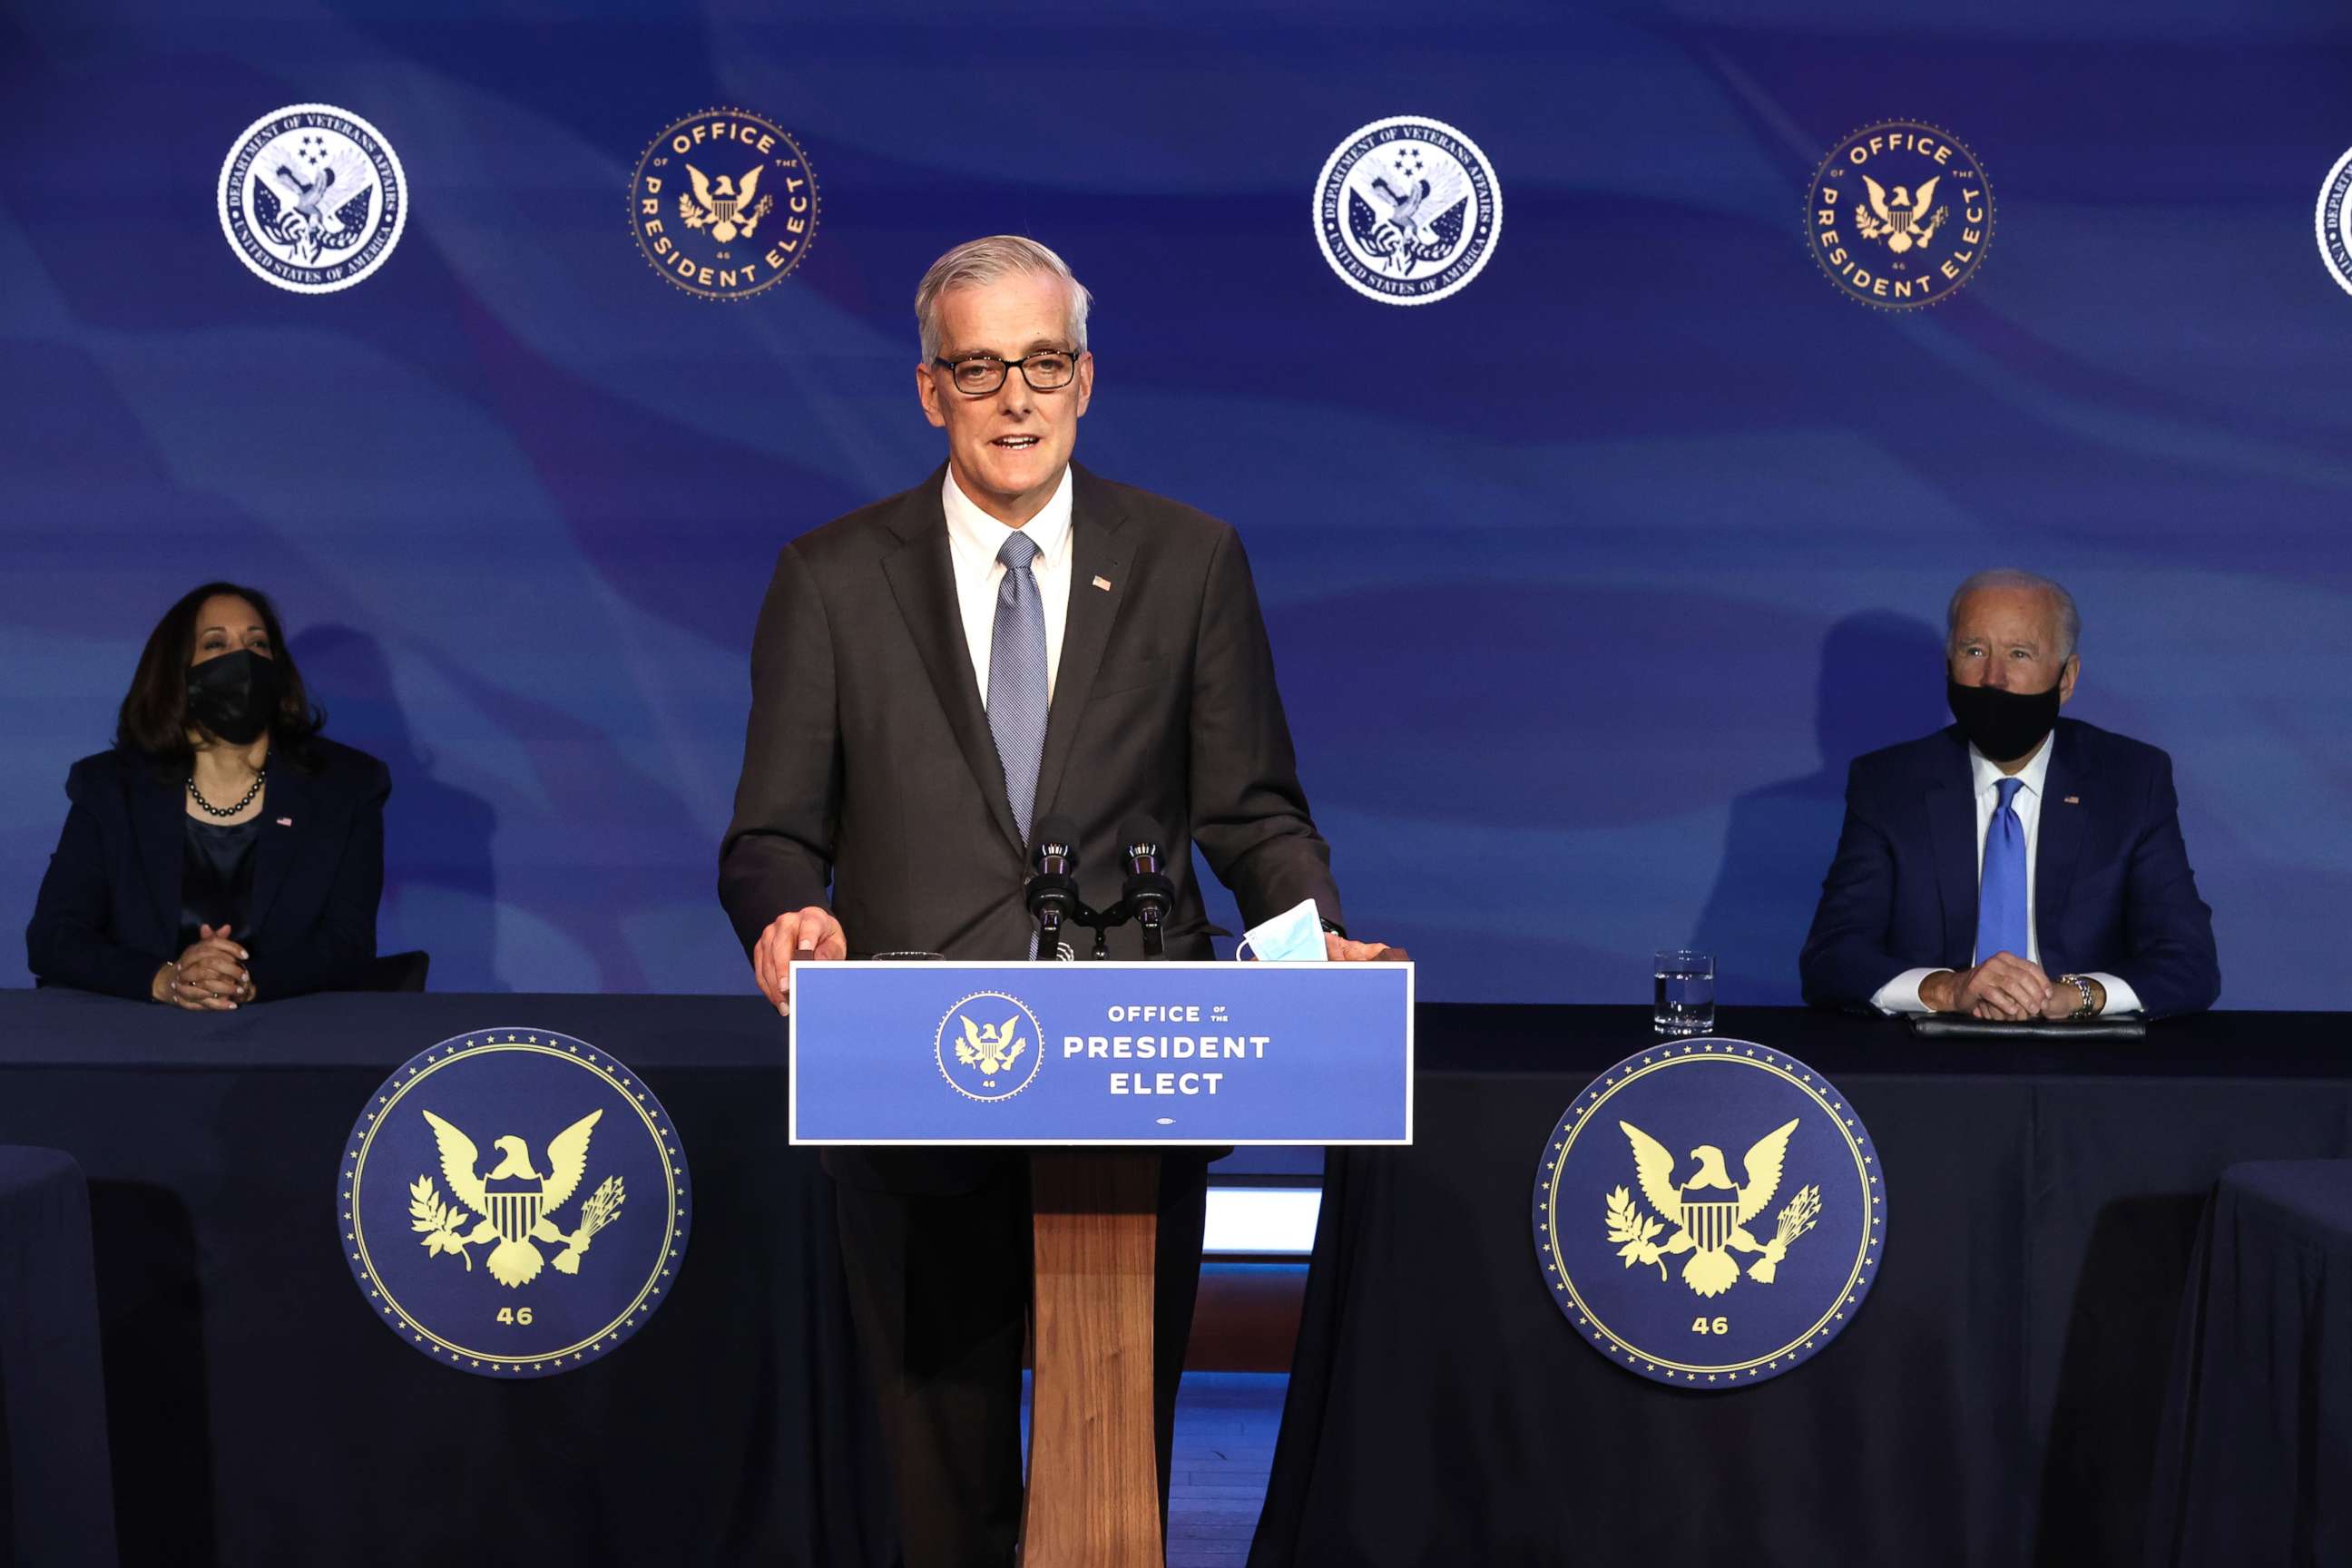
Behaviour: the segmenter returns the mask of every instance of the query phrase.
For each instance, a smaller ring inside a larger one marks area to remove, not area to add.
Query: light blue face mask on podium
[[[1236,949],[1235,958],[1240,959],[1243,949],[1248,949],[1260,962],[1304,962],[1325,961],[1328,957],[1318,909],[1311,898],[1247,931]]]

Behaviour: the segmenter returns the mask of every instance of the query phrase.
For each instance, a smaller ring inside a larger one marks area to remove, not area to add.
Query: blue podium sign
[[[1411,1142],[1413,970],[1410,963],[865,962],[796,965],[790,1023],[790,1142],[804,1144],[1365,1144]]]

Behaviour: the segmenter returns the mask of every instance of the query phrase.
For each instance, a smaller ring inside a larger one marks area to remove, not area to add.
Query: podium
[[[1153,1296],[1160,1148],[1174,1146],[1395,1144],[1411,1142],[1413,971],[1410,963],[806,963],[795,965],[790,1029],[790,1142],[815,1145],[999,1145],[1032,1152],[1034,1366],[1024,1568],[1159,1568],[1164,1562],[1153,1426]]]

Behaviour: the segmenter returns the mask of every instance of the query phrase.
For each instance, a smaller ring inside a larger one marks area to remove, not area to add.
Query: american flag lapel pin
[[[2073,805],[2081,804],[2079,795],[2069,795],[2063,798],[2063,804]]]
[[[283,827],[290,827],[294,825],[291,816],[281,816],[274,820],[277,826]]]
[[[1114,586],[1108,579],[1100,575],[1095,575],[1092,579],[1092,584],[1096,589],[1108,592]]]

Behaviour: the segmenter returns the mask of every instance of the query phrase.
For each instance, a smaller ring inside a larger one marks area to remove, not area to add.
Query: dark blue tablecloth
[[[2208,1208],[2184,1303],[2152,1505],[2148,1561],[2152,1568],[2263,1568],[2352,1563],[2352,1159],[2245,1163],[2222,1173]]]
[[[47,1149],[0,1146],[0,1568],[78,1568],[117,1562],[88,1197],[81,1171],[68,1155]]]
[[[892,1558],[878,1447],[849,1338],[831,1193],[811,1151],[786,1148],[782,1027],[757,997],[320,995],[212,1016],[51,992],[0,994],[0,1140],[66,1148],[88,1172],[123,1563],[299,1566],[440,1562],[883,1566]],[[1894,1021],[1727,1009],[1725,1030],[1782,1042],[1843,1088],[1881,1144],[1902,1218],[1872,1301],[1847,1335],[1801,1373],[1717,1401],[1662,1389],[1616,1370],[1575,1342],[1535,1276],[1525,1207],[1537,1147],[1590,1074],[1648,1035],[1646,1009],[1422,1007],[1415,1149],[1345,1151],[1336,1159],[1257,1563],[1276,1566],[1672,1563],[2139,1565],[2155,1436],[2200,1211],[2217,1174],[2239,1159],[2352,1153],[2352,1074],[2338,1018],[2221,1015],[2160,1025],[2140,1044],[2080,1047],[1915,1041]],[[509,1385],[436,1369],[373,1321],[332,1240],[331,1179],[355,1110],[392,1067],[450,1035],[525,1023],[587,1037],[625,1059],[659,1095],[685,1141],[700,1205],[689,1260],[662,1313],[614,1355],[570,1375]],[[1692,1477],[1748,1507],[1694,1505]]]
[[[2200,1215],[2218,1174],[2245,1158],[2352,1154],[2352,1059],[2338,1016],[2227,1014],[2159,1022],[2138,1042],[1934,1041],[1913,1038],[1898,1020],[1727,1007],[1722,1032],[1780,1046],[1830,1078],[1861,1113],[1881,1153],[1893,1218],[1874,1293],[1837,1342],[1790,1374],[1729,1394],[1677,1392],[1624,1372],[1579,1342],[1544,1288],[1528,1230],[1528,1186],[1557,1118],[1594,1073],[1651,1039],[1646,1009],[1424,1006],[1418,1016],[1414,1147],[1333,1150],[1286,1405],[1251,1568],[1742,1564],[1756,1568],[2143,1568],[2158,1426]]]
[[[315,995],[209,1016],[61,991],[0,993],[0,1142],[43,1142],[69,1151],[88,1175],[121,1556],[127,1568],[331,1568],[477,1563],[679,1568],[882,1568],[892,1559],[882,1469],[849,1329],[830,1187],[812,1152],[787,1148],[782,1026],[759,997]],[[352,1120],[388,1071],[428,1045],[493,1026],[539,1026],[580,1037],[628,1062],[661,1099],[684,1142],[698,1205],[690,1252],[665,1307],[611,1356],[560,1376],[506,1384],[435,1366],[380,1326],[352,1279],[334,1226],[335,1179]]]

